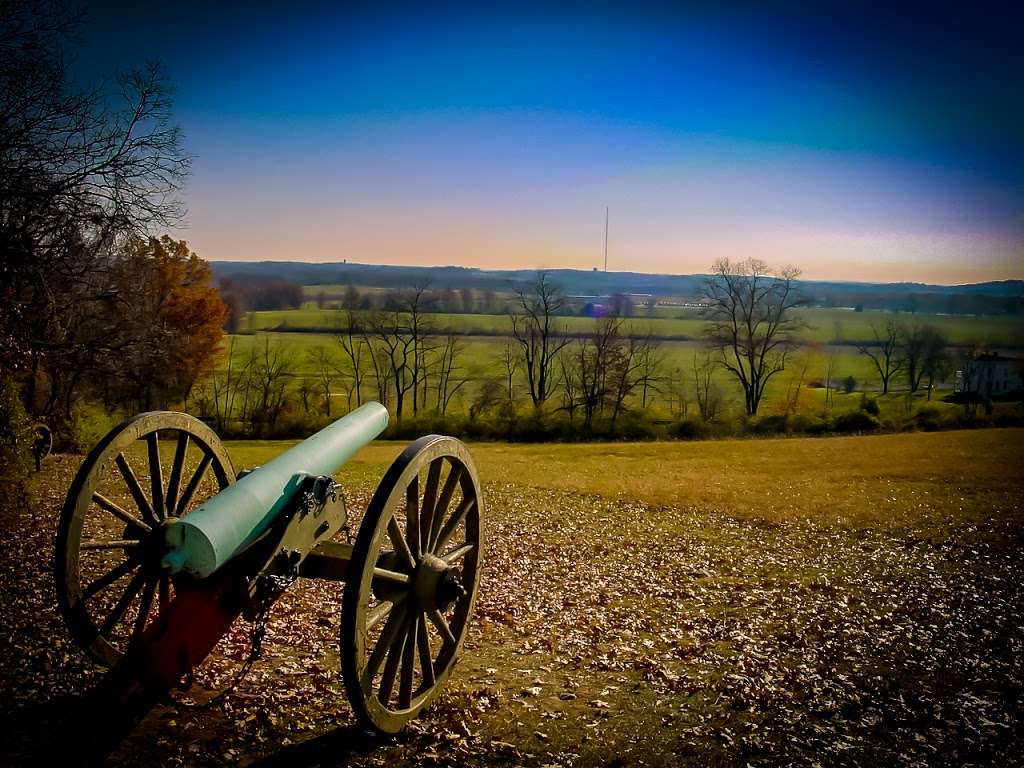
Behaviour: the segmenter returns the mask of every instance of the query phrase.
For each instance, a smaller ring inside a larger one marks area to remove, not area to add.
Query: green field
[[[202,687],[157,708],[114,755],[110,764],[426,766],[454,765],[661,766],[1018,764],[1024,749],[1019,722],[1019,692],[1024,684],[1024,589],[1020,557],[1024,519],[1023,429],[864,437],[668,443],[517,446],[502,444],[471,444],[483,486],[486,545],[481,593],[463,657],[441,698],[397,739],[370,739],[356,727],[337,674],[339,585],[302,581],[290,588],[271,614],[264,656],[222,708],[196,707],[212,693]],[[35,764],[74,701],[100,675],[69,640],[54,606],[48,559],[61,500],[81,457],[60,455],[48,459],[36,481],[37,503],[0,521],[9,548],[0,565],[0,629],[11,641],[0,659],[0,689],[11,692],[0,704],[8,726],[0,751],[3,764]],[[338,474],[355,520],[402,443],[372,443]],[[245,441],[226,444],[238,467],[263,464],[293,443]],[[244,643],[214,664],[222,681],[246,648]]]
[[[927,323],[944,332],[955,346],[982,343],[998,347],[1024,347],[1024,319],[1016,317],[984,317],[941,315],[918,315],[871,311],[859,313],[847,310],[814,308],[797,311],[797,315],[806,324],[802,335],[806,340],[823,343],[847,343],[870,340],[872,323],[880,328],[892,317],[900,321]],[[344,322],[343,312],[339,310],[300,309],[248,313],[241,326],[242,331],[277,330],[299,331],[304,330],[329,331]],[[636,333],[650,333],[656,337],[681,340],[700,340],[703,324],[695,310],[672,310],[672,317],[636,318],[631,321]],[[506,315],[452,314],[438,313],[429,316],[438,333],[453,332],[458,334],[503,336],[511,332],[510,318]],[[581,334],[591,331],[594,320],[583,317],[567,317],[562,319],[566,332]]]
[[[764,413],[771,414],[794,381],[802,376],[805,384],[824,380],[827,355],[834,355],[833,387],[838,388],[846,376],[853,376],[859,389],[876,389],[877,376],[870,361],[850,346],[813,347],[794,356],[790,369],[774,378],[766,394]],[[342,350],[336,338],[331,334],[267,332],[250,335],[245,334],[232,337],[236,363],[242,363],[252,351],[261,349],[264,344],[280,345],[287,349],[292,363],[291,389],[296,391],[300,378],[313,376],[317,370],[312,353],[317,348],[324,348],[339,367],[346,368]],[[464,413],[486,379],[502,379],[504,374],[500,356],[505,342],[501,337],[472,336],[460,339],[459,374],[470,380],[452,403],[452,413]],[[698,342],[664,341],[659,345],[664,358],[663,376],[688,381],[687,390],[692,389],[694,359],[703,352]],[[717,370],[714,376],[720,388],[727,411],[739,409],[742,400],[737,385],[723,370]],[[656,418],[670,418],[667,400],[668,385],[662,382],[662,394],[655,393],[648,412]],[[804,389],[800,409],[819,411],[824,407],[824,389]],[[860,407],[860,391],[850,395],[835,394],[834,411],[843,412]],[[519,397],[527,399],[526,384],[520,372],[514,378],[514,387]],[[882,400],[883,407],[891,401],[891,408],[905,408],[901,395],[892,395]],[[335,398],[344,403],[343,385],[339,382]],[[688,409],[697,409],[690,391]],[[368,381],[367,395],[372,386]]]
[[[882,384],[871,360],[857,350],[856,342],[872,338],[872,327],[881,328],[889,321],[928,324],[942,330],[951,341],[949,368],[938,382],[932,407],[949,412],[954,407],[939,401],[952,390],[955,372],[970,349],[978,345],[996,349],[1024,349],[1024,319],[1012,317],[942,316],[815,308],[796,311],[806,343],[788,358],[786,370],[770,379],[758,416],[778,415],[833,416],[860,408],[864,392],[875,398]],[[322,389],[315,379],[319,367],[314,354],[325,352],[333,370],[331,386],[332,416],[356,403],[347,372],[350,368],[334,328],[341,328],[346,314],[340,310],[307,309],[248,313],[239,333],[229,339],[235,371],[267,344],[285,351],[287,360],[286,386],[294,423],[299,402],[306,402],[313,422],[324,409]],[[645,421],[663,424],[696,416],[695,365],[705,353],[700,337],[704,323],[693,309],[658,307],[660,313],[671,312],[674,316],[628,320],[627,332],[651,336],[657,343],[661,365],[645,406],[639,392],[627,397],[626,411],[642,411]],[[506,387],[502,351],[511,342],[516,357],[520,354],[510,335],[510,318],[506,315],[460,314],[427,314],[428,342],[436,349],[444,345],[443,333],[455,334],[459,348],[452,381],[461,382],[445,416],[466,417],[486,385]],[[905,378],[898,376],[891,381],[892,394],[879,399],[882,423],[898,430],[927,399],[923,393],[907,399]],[[742,391],[737,381],[721,367],[712,373],[721,405],[713,421],[733,425],[743,414]],[[558,319],[565,331],[582,339],[594,329],[594,318],[566,317]],[[529,402],[527,381],[521,368],[513,376],[513,402],[521,409]],[[373,380],[366,375],[361,396],[365,399],[377,396]],[[826,390],[822,387],[831,362],[832,402],[826,408]],[[438,399],[434,384],[426,408],[420,415],[433,413]],[[562,406],[562,393],[557,390],[548,402],[548,410]],[[847,379],[852,379],[853,395],[839,394]],[[222,372],[227,366],[226,354],[218,365]],[[557,380],[561,372],[556,364],[554,374]],[[203,384],[195,393],[203,396]]]

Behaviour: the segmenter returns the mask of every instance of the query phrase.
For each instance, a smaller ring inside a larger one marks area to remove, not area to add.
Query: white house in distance
[[[965,369],[956,372],[956,391],[976,394],[986,397],[995,397],[1011,393],[1024,391],[1024,359],[1005,356],[995,353],[987,353],[978,355],[967,362]]]

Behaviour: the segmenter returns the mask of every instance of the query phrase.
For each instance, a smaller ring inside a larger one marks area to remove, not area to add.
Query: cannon
[[[339,640],[341,675],[355,714],[363,725],[380,733],[396,733],[438,695],[459,656],[477,594],[482,557],[481,498],[477,471],[465,445],[451,437],[430,434],[411,443],[389,467],[369,502],[354,538],[343,539],[350,519],[343,491],[332,475],[361,448],[385,430],[389,415],[381,404],[369,402],[254,470],[236,474],[229,455],[212,429],[194,417],[178,412],[147,412],[129,419],[109,432],[87,456],[70,487],[60,517],[55,552],[55,578],[59,607],[72,637],[91,659],[110,669],[82,707],[98,752],[109,751],[151,708],[176,688],[188,688],[198,667],[241,615],[252,621],[252,649],[245,668],[258,656],[268,611],[287,587],[299,577],[343,582]]]

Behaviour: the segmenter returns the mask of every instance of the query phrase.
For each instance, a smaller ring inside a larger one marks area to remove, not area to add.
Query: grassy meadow
[[[875,528],[898,532],[930,526],[939,535],[958,525],[979,524],[992,515],[1009,515],[1018,523],[1024,523],[1024,509],[1020,504],[1021,476],[1015,465],[1024,446],[1024,428],[842,437],[676,442],[513,445],[483,442],[470,446],[481,475],[492,483],[517,485],[547,491],[562,490],[663,507],[697,507],[727,511],[732,516],[774,524],[797,520],[852,529]],[[360,451],[338,477],[360,484],[382,474],[407,443],[403,441],[377,441]],[[259,466],[296,442],[283,441],[228,441],[229,452],[237,466]]]
[[[982,343],[997,347],[1024,347],[1024,319],[1017,317],[993,317],[911,314],[868,310],[863,312],[840,309],[810,308],[799,310],[795,313],[805,325],[802,336],[806,341],[829,344],[858,342],[872,339],[872,324],[881,328],[888,319],[895,318],[902,321],[928,323],[944,333],[955,346]],[[306,308],[289,310],[249,312],[243,320],[240,328],[246,332],[272,330],[329,332],[344,322],[342,310]],[[649,333],[657,338],[680,340],[700,340],[703,323],[694,309],[659,307],[656,317],[637,317],[632,320],[637,333]],[[505,314],[469,314],[435,313],[429,316],[439,333],[449,332],[465,335],[507,336],[511,330],[510,318]],[[589,332],[594,320],[585,317],[572,316],[559,319],[569,334],[583,334]]]

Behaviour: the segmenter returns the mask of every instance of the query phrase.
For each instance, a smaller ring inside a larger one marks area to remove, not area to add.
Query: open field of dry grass
[[[155,711],[114,757],[114,764],[313,766],[354,765],[942,765],[1021,764],[1024,693],[1022,539],[1024,429],[848,438],[628,444],[473,446],[485,489],[486,568],[477,617],[462,661],[441,700],[398,739],[378,740],[357,731],[337,674],[339,586],[317,583],[297,584],[273,610],[265,657],[221,709],[196,708],[202,689]],[[0,569],[0,706],[5,722],[0,764],[24,764],[60,733],[80,694],[100,675],[71,644],[55,612],[49,562],[59,502],[80,458],[63,454],[50,460],[38,480],[40,500],[34,509],[0,523],[7,547]],[[380,443],[366,448],[342,474],[351,506],[360,511],[400,444]],[[261,464],[290,443],[229,443],[237,466]],[[239,641],[213,663],[219,674],[245,646]]]

